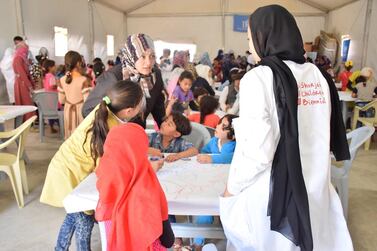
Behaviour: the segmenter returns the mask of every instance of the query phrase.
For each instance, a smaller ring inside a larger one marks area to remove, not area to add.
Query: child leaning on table
[[[83,180],[94,171],[98,160],[103,154],[103,145],[110,129],[119,124],[125,123],[134,117],[140,112],[143,102],[142,103],[143,92],[139,84],[129,81],[121,81],[109,90],[106,97],[101,102],[81,123],[73,133],[61,146],[50,162],[40,200],[43,203],[57,207],[63,207],[63,199]],[[73,233],[75,233],[77,250],[90,250],[90,239],[94,221],[93,213],[83,212],[67,214],[60,229],[55,249],[57,251],[68,250]]]
[[[98,179],[96,184],[99,194],[99,199],[96,210],[96,220],[104,222],[107,239],[107,251],[119,251],[123,250],[132,251],[158,251],[165,250],[173,245],[174,239],[174,235],[168,217],[168,207],[164,192],[161,187],[154,170],[149,162],[147,154],[148,148],[148,138],[143,128],[135,123],[129,123],[112,128],[108,135],[104,147],[104,153],[100,160],[96,173]]]
[[[201,150],[201,154],[197,156],[197,160],[201,163],[230,164],[232,160],[236,145],[235,135],[232,123],[233,119],[237,118],[238,116],[229,114],[222,117],[215,129],[215,135]],[[200,224],[212,224],[214,220],[214,216],[198,216],[195,221],[195,223]],[[197,249],[204,245],[205,238],[194,238],[194,247]]]
[[[191,126],[190,121],[182,114],[174,111],[162,122],[159,133],[152,133],[149,138],[149,145],[148,154],[154,156],[159,157],[163,157],[163,153],[172,153],[166,156],[165,161],[172,162],[184,158],[191,157],[198,154],[198,149],[195,148],[192,143],[185,140],[182,136],[187,135],[191,133]]]

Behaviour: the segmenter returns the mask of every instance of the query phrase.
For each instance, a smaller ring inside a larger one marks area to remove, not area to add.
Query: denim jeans
[[[73,233],[75,232],[76,244],[76,251],[90,251],[91,233],[95,222],[94,215],[88,215],[83,212],[79,212],[77,213],[71,213],[67,214],[60,229],[58,239],[56,244],[55,251],[68,251],[71,241]]]
[[[196,219],[195,223],[198,224],[212,224],[214,220],[214,217],[212,216],[198,216]],[[204,245],[204,243],[205,239],[199,237],[194,239],[194,244],[199,245]]]

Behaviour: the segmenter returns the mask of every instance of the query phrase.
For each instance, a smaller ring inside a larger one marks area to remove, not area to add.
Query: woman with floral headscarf
[[[121,51],[121,64],[115,66],[111,69],[103,73],[96,81],[96,85],[85,102],[82,111],[84,117],[88,115],[101,100],[105,95],[106,91],[110,89],[117,81],[129,79],[139,84],[143,90],[146,106],[144,107],[142,115],[132,121],[137,123],[145,128],[146,124],[146,119],[150,113],[152,114],[154,119],[159,126],[165,116],[164,96],[163,93],[164,87],[161,72],[155,63],[156,61],[153,40],[147,35],[139,33],[137,34],[130,35]]]
[[[34,105],[31,97],[31,92],[33,88],[32,82],[30,81],[28,55],[29,49],[27,43],[22,42],[17,45],[16,50],[13,61],[13,68],[15,75],[15,82],[14,86],[15,102],[16,105]],[[24,121],[35,115],[35,112],[31,112],[24,115]]]

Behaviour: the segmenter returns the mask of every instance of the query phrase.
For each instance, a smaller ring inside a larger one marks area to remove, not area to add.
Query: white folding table
[[[226,185],[230,165],[220,164],[201,164],[196,161],[196,157],[192,157],[184,160],[180,160],[172,163],[165,162],[163,168],[158,171],[157,176],[164,191],[168,202],[169,214],[174,215],[208,215],[219,216],[219,195],[223,193]],[[63,203],[67,213],[72,213],[96,209],[99,194],[96,188],[96,177],[93,172],[84,180],[64,199]],[[172,226],[174,232],[177,237],[192,238],[199,237],[225,239],[222,227],[218,225],[201,225],[189,223],[173,223]],[[101,239],[105,241],[104,227],[100,225]],[[103,249],[107,245],[102,244]]]
[[[346,127],[347,117],[347,112],[348,114],[347,107],[347,103],[354,102],[358,99],[352,97],[352,92],[344,91],[338,91],[339,99],[341,101],[342,105],[342,113],[344,124]]]

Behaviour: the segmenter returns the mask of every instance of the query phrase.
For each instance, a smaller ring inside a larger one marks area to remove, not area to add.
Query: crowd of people
[[[195,156],[199,164],[212,163],[231,164],[228,182],[220,202],[221,219],[227,238],[236,250],[296,250],[296,245],[305,250],[339,250],[352,250],[352,244],[343,215],[339,199],[330,183],[329,170],[330,149],[340,161],[349,158],[344,126],[340,114],[334,114],[338,100],[331,100],[338,95],[333,80],[342,82],[341,90],[348,90],[365,102],[377,95],[377,87],[370,67],[352,73],[353,61],[344,62],[344,71],[336,75],[327,57],[319,56],[314,64],[307,61],[300,32],[292,15],[281,6],[273,5],[257,9],[249,18],[248,35],[250,51],[243,56],[236,56],[232,50],[226,53],[221,49],[212,60],[206,51],[191,63],[189,51],[165,51],[157,64],[153,40],[146,34],[133,34],[128,37],[115,62],[111,60],[105,65],[100,58],[95,58],[89,66],[79,52],[69,50],[64,57],[64,65],[56,66],[45,48],[41,48],[35,62],[30,56],[27,44],[18,36],[14,38],[15,48],[7,48],[0,66],[7,82],[9,102],[18,105],[33,105],[32,92],[41,88],[58,93],[59,105],[64,111],[65,140],[50,162],[40,201],[52,206],[63,207],[62,200],[93,171],[98,176],[99,201],[95,212],[68,213],[59,231],[55,250],[68,250],[74,232],[76,237],[77,250],[90,250],[91,231],[96,220],[105,222],[109,250],[164,250],[173,246],[176,251],[183,248],[183,239],[175,238],[169,222],[176,222],[174,215],[169,215],[166,198],[155,174],[164,163]],[[299,88],[297,83],[319,83],[321,97],[325,100],[322,104],[304,107],[297,104]],[[214,137],[199,150],[182,136],[191,134],[191,122],[196,122],[214,130]],[[147,136],[144,130],[147,118],[152,115],[157,131]],[[201,216],[197,218],[197,224],[209,224],[213,222],[213,216]],[[192,248],[200,251],[205,242],[205,238],[196,238]],[[329,135],[335,125],[338,133]],[[54,121],[50,121],[51,128],[54,133]],[[28,113],[25,120],[34,114]],[[219,111],[226,115],[218,116]]]

